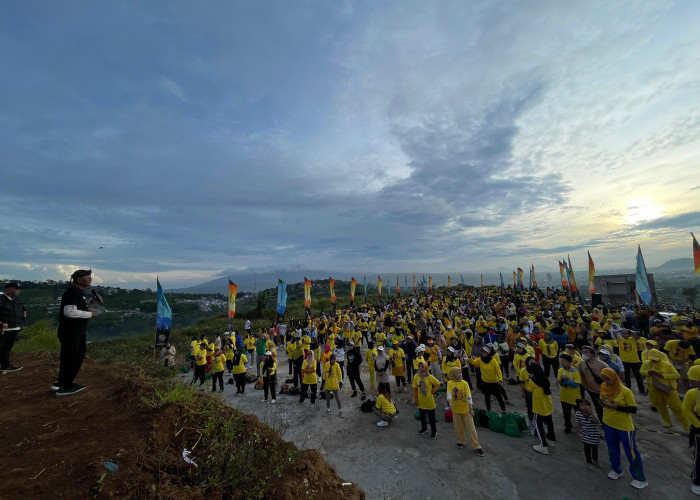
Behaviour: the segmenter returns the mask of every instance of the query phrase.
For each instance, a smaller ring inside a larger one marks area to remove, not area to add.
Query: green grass
[[[31,352],[43,351],[58,352],[60,348],[60,343],[57,336],[57,331],[53,322],[49,320],[41,320],[22,330],[13,348],[13,353],[19,354]]]

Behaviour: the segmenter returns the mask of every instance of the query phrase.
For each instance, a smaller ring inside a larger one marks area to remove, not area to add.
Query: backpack
[[[372,412],[374,406],[376,402],[376,400],[371,399],[367,399],[367,400],[361,403],[360,408],[362,412]]]

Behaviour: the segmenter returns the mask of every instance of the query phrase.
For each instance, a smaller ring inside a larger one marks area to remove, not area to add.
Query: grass
[[[60,343],[57,336],[56,328],[52,321],[48,320],[41,320],[22,330],[13,348],[13,353],[21,354],[31,352],[43,351],[58,352],[60,348]]]

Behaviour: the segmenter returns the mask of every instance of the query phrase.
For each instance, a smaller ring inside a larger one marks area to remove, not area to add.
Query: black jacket
[[[17,298],[11,299],[4,294],[0,294],[0,322],[7,323],[9,329],[10,328],[23,327],[26,321],[26,310],[23,304]]]

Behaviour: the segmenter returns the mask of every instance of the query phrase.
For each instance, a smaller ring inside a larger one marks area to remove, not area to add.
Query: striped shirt
[[[576,411],[575,418],[579,425],[579,433],[582,441],[587,444],[598,445],[600,440],[600,436],[598,428],[593,419],[592,415],[587,417],[580,411]]]

